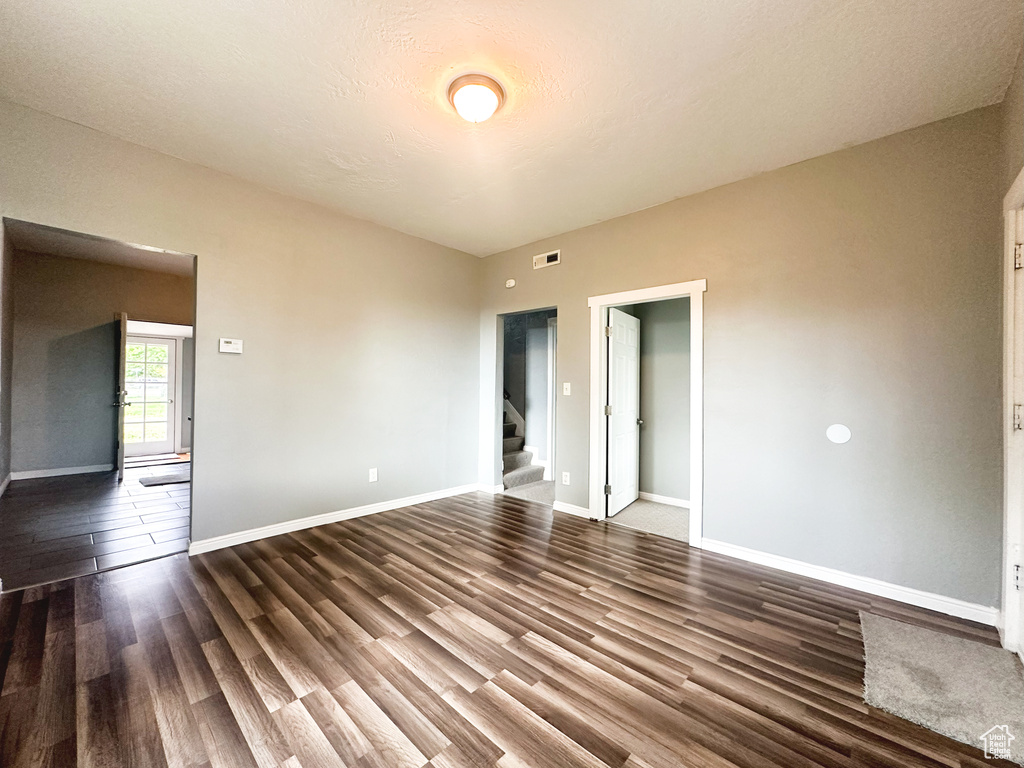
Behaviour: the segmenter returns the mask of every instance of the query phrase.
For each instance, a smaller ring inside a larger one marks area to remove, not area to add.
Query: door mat
[[[165,475],[156,475],[140,478],[139,482],[144,486],[148,487],[173,484],[186,483],[190,482],[190,473],[177,473]]]

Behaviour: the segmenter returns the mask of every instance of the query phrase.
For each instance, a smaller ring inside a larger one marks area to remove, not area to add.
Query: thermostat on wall
[[[239,354],[243,354],[243,340],[237,339],[220,338],[219,343],[219,351],[222,353]]]

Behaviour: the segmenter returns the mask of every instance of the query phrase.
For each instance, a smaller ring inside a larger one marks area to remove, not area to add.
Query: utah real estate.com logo
[[[992,728],[980,737],[981,740],[984,744],[984,757],[987,759],[1011,759],[1010,743],[1016,738],[1011,734],[1007,725],[999,725]]]

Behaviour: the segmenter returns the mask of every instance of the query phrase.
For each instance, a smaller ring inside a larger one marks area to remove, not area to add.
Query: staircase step
[[[543,467],[530,465],[511,470],[503,475],[503,484],[505,489],[516,487],[529,484],[543,480],[544,471]]]
[[[515,451],[503,455],[503,472],[507,472],[512,470],[531,465],[533,458],[532,452],[526,451]]]
[[[503,423],[503,437],[507,438],[515,436],[516,425],[512,423]]]
[[[525,440],[521,435],[520,437],[508,437],[503,439],[503,454],[510,453],[522,450]]]

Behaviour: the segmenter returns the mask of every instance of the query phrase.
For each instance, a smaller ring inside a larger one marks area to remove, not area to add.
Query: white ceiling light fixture
[[[448,86],[448,97],[450,102],[461,117],[469,122],[478,123],[486,121],[502,106],[505,100],[505,91],[495,79],[485,74],[477,73],[460,75]]]

